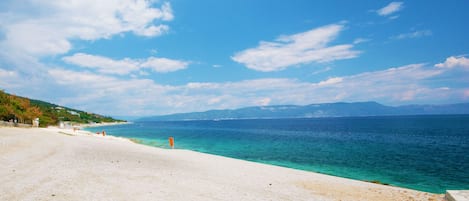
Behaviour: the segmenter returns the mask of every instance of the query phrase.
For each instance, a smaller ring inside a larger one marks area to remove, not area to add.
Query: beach
[[[52,128],[0,128],[0,200],[426,200],[443,200],[443,195],[434,194],[407,189],[342,178],[310,172],[251,162],[186,150],[157,148],[134,143],[127,139],[93,134],[86,132]]]

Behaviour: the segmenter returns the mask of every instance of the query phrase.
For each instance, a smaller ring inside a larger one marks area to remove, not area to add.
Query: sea
[[[379,183],[435,193],[443,193],[447,190],[458,189],[469,189],[469,115],[424,115],[417,116],[342,117],[330,118],[274,119],[210,120],[178,121],[152,121],[113,126],[86,128],[93,132],[105,131],[110,135],[129,138],[139,143],[160,148],[169,148],[168,137],[174,137],[175,148],[190,150],[245,160],[348,178]]]

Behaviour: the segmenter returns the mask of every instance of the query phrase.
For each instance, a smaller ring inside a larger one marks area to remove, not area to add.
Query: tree
[[[25,116],[25,120],[30,120],[31,124],[32,122],[32,120],[36,119],[34,118],[39,118],[42,114],[42,112],[41,112],[39,107],[31,106],[26,109]]]
[[[35,118],[39,118],[41,127],[57,124],[59,120],[66,120],[79,123],[119,121],[110,117],[106,117],[92,113],[88,113],[86,112],[64,107],[57,105],[38,100],[31,100],[27,98],[17,96],[6,93],[2,90],[0,90],[0,120],[7,121],[14,119],[17,119],[19,123],[24,123],[31,124]]]
[[[9,116],[9,108],[8,110],[9,101],[8,94],[4,93],[4,91],[2,90],[0,90],[0,120],[7,120],[9,119],[5,119]]]
[[[26,111],[28,107],[29,109],[30,103],[31,102],[27,99],[13,95],[10,95],[9,100],[10,105],[7,105],[7,109],[9,113],[14,115],[18,120],[19,123],[24,123],[25,121],[26,115]]]

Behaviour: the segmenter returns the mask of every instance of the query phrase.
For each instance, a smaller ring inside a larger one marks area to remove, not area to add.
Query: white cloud
[[[83,67],[95,69],[100,73],[124,75],[145,68],[150,68],[156,72],[164,73],[169,72],[185,69],[189,64],[189,62],[164,58],[150,57],[144,60],[140,59],[135,59],[125,58],[121,60],[114,60],[110,58],[82,53],[77,53],[71,56],[64,57],[61,59],[67,63],[72,64]]]
[[[163,73],[176,71],[184,69],[189,65],[189,62],[183,61],[175,60],[164,58],[160,58],[150,57],[144,62],[140,64],[141,67],[145,67],[153,69],[154,71]]]
[[[319,62],[319,63],[345,59],[356,58],[360,52],[352,49],[353,45],[349,44],[345,44],[330,46],[327,45],[332,41],[333,41],[344,27],[339,24],[333,24],[313,29],[305,32],[292,35],[288,35],[279,37],[273,42],[269,42],[261,41],[258,47],[247,49],[237,53],[232,58],[233,60],[246,66],[251,69],[264,72],[277,71],[283,70],[294,65],[311,63],[312,62]]]
[[[433,33],[429,30],[418,30],[413,32],[400,34],[396,36],[391,37],[391,38],[398,39],[403,39],[414,38],[418,38],[426,36],[431,36],[432,34]]]
[[[71,56],[64,57],[61,59],[67,63],[76,65],[89,68],[93,68],[97,69],[100,73],[121,74],[127,74],[132,71],[138,70],[138,62],[131,60],[133,59],[126,58],[122,60],[115,60],[105,57],[92,55],[81,53],[77,53]]]
[[[85,91],[89,90],[97,92],[101,92],[104,91],[112,93],[125,93],[130,96],[132,93],[127,92],[135,90],[138,88],[142,88],[138,91],[142,91],[155,89],[162,92],[172,87],[166,87],[162,85],[155,84],[153,80],[147,79],[132,79],[128,80],[115,78],[110,76],[100,75],[88,72],[80,72],[62,69],[52,69],[47,72],[58,84],[72,86],[77,88],[73,90],[79,90],[81,89]],[[91,94],[99,96],[100,93]]]
[[[0,27],[4,32],[5,40],[0,43],[0,48],[4,50],[15,51],[37,56],[62,54],[67,52],[73,47],[70,41],[75,39],[92,41],[105,38],[109,38],[117,34],[131,32],[137,35],[151,37],[160,35],[166,33],[170,27],[161,23],[172,20],[173,16],[171,6],[168,2],[163,3],[160,8],[153,8],[151,2],[144,0],[122,0],[118,1],[110,0],[78,0],[55,1],[43,0],[28,0],[24,1],[14,1],[8,2],[11,4],[9,12],[0,13],[2,18]]]
[[[162,5],[161,10],[161,19],[165,21],[169,21],[173,20],[174,17],[173,12],[171,6],[169,2],[166,2]]]
[[[383,16],[387,16],[397,12],[403,8],[403,2],[391,2],[386,6],[376,11],[378,15]]]
[[[311,75],[316,75],[322,73],[327,72],[331,70],[332,70],[332,68],[328,66],[328,67],[323,68],[325,69],[320,69],[311,73]]]
[[[343,78],[339,77],[333,77],[335,78],[330,78],[326,80],[322,81],[317,84],[319,86],[331,85],[339,83],[343,81]]]
[[[256,105],[291,104],[304,104],[340,101],[366,101],[373,100],[388,104],[451,102],[469,101],[469,90],[468,71],[461,71],[457,69],[469,69],[468,58],[460,56],[448,57],[445,62],[430,66],[423,64],[416,64],[382,70],[332,78],[312,82],[282,78],[269,78],[217,83],[211,82],[196,82],[179,85],[162,85],[150,79],[142,79],[137,77],[148,75],[149,71],[160,72],[171,72],[187,68],[190,62],[157,57],[116,59],[83,53],[62,57],[64,62],[82,67],[78,70],[66,70],[56,64],[46,65],[39,62],[39,57],[64,54],[73,48],[73,40],[91,41],[110,38],[125,33],[132,33],[139,36],[152,37],[167,33],[169,29],[167,22],[175,19],[169,2],[159,3],[157,8],[152,6],[156,1],[134,0],[104,0],[100,1],[84,0],[52,1],[40,0],[27,0],[23,1],[11,1],[12,11],[0,13],[0,65],[9,67],[0,69],[0,87],[18,94],[98,113],[113,115],[150,115],[216,109],[235,108]],[[332,24],[296,34],[281,36],[271,42],[261,41],[257,47],[238,52],[231,58],[235,61],[244,64],[249,68],[260,71],[278,71],[297,65],[315,62],[320,63],[357,57],[361,52],[353,50],[354,45],[364,42],[368,39],[358,38],[349,44],[332,44],[344,28],[343,24]],[[394,18],[404,3],[394,2],[379,11],[383,16]],[[423,30],[396,36],[396,38],[413,38],[431,35],[431,31]],[[312,73],[314,74],[329,71],[330,67]],[[131,76],[115,76],[128,74]],[[156,55],[156,50],[150,52]]]
[[[54,87],[54,93],[61,91],[62,96],[51,101],[57,103],[89,111],[112,115],[151,115],[193,111],[203,111],[213,109],[222,109],[261,105],[295,104],[302,105],[314,103],[344,101],[376,101],[386,104],[394,105],[420,103],[457,102],[468,101],[469,81],[465,79],[468,75],[467,71],[454,73],[455,68],[430,66],[425,64],[413,64],[404,66],[346,76],[334,77],[315,82],[311,82],[282,78],[269,78],[217,83],[213,82],[194,82],[181,85],[161,85],[150,79],[127,79],[92,73],[67,70],[59,68],[48,70],[48,79],[56,84],[51,87],[40,87],[38,93],[53,93],[49,90]],[[455,76],[459,79],[454,78],[451,86],[440,78],[446,78],[450,76]],[[0,75],[6,76],[17,73],[1,70]],[[19,77],[12,82],[24,82],[25,78]]]
[[[467,69],[469,69],[469,59],[463,56],[458,56],[460,57],[455,56],[451,56],[446,59],[444,63],[439,63],[435,65],[435,67],[442,68],[448,68],[461,67]]]
[[[18,74],[14,71],[5,70],[0,68],[0,78],[4,79],[10,77],[16,77],[17,75]]]
[[[173,100],[163,95],[174,87],[156,84],[153,80],[145,79],[134,79],[126,80],[104,75],[99,75],[88,72],[80,72],[62,69],[52,69],[47,72],[51,79],[57,83],[56,90],[60,90],[64,89],[68,94],[64,94],[54,102],[60,104],[98,113],[104,114],[123,115],[146,114],[150,111],[154,113],[169,109],[163,107],[174,107],[170,104]]]
[[[15,82],[18,80],[18,73],[14,71],[9,70],[5,70],[1,68],[0,69],[0,90],[4,90],[6,86],[6,88],[14,88],[18,86],[19,85]]]
[[[152,26],[141,28],[143,29],[136,30],[136,32],[135,33],[139,35],[148,37],[157,36],[161,35],[169,31],[169,26],[165,25],[160,25],[156,26],[150,25]]]

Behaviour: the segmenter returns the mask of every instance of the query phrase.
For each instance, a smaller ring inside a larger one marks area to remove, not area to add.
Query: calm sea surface
[[[447,189],[469,189],[469,115],[437,115],[431,116],[356,117],[336,118],[296,119],[242,120],[200,121],[144,122],[137,122],[133,124],[93,128],[86,129],[95,132],[104,130],[111,135],[136,139],[146,145],[168,148],[168,137],[174,136],[176,148],[185,149],[252,161],[323,173],[337,176],[370,181],[374,180],[393,185],[442,194]]]

